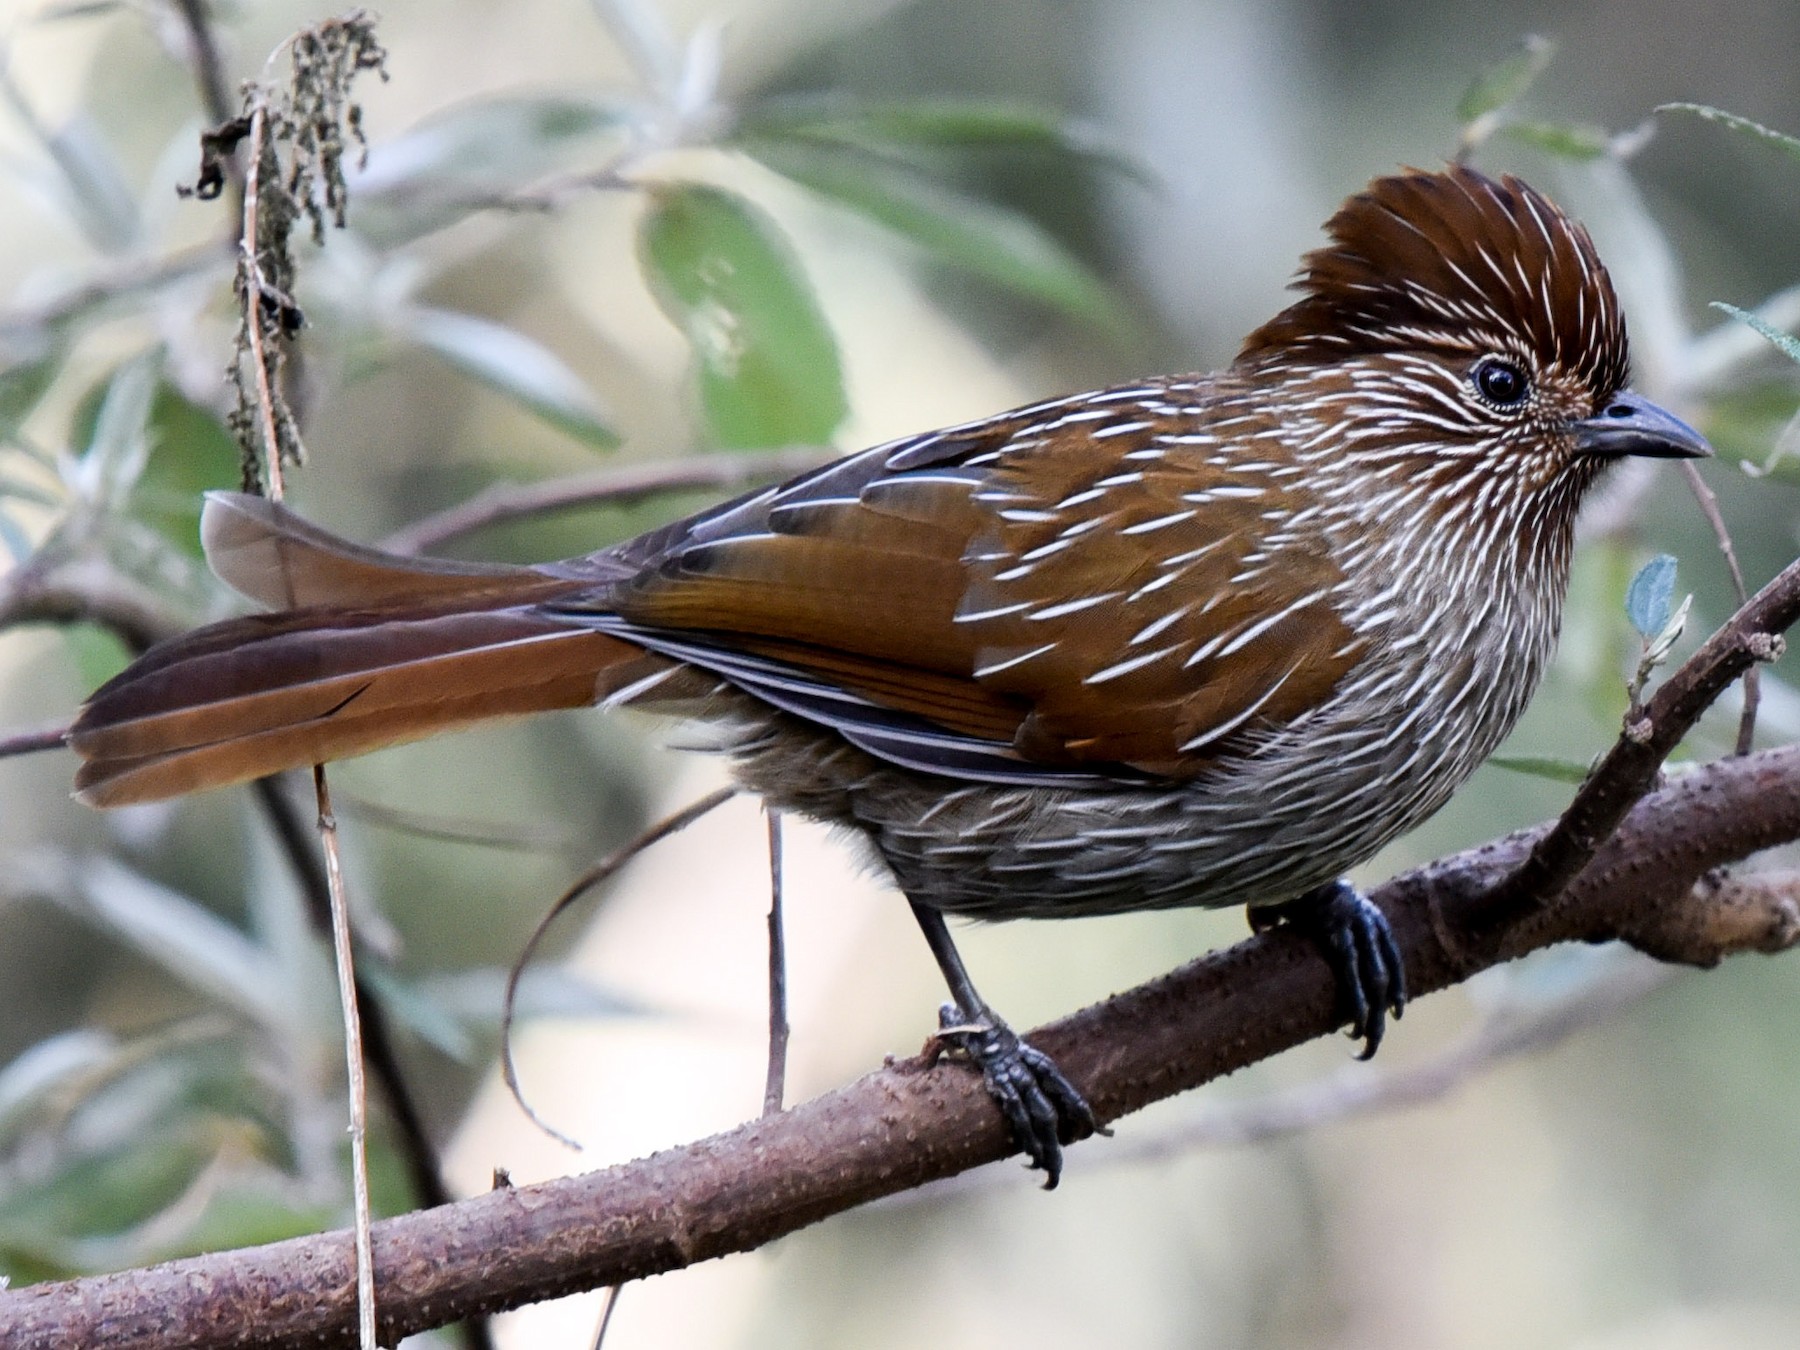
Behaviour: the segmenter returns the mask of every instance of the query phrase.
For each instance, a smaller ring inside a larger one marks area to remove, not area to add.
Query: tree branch
[[[762,1244],[833,1214],[1002,1157],[1013,1147],[977,1076],[959,1065],[909,1058],[780,1115],[602,1172],[489,1194],[377,1224],[375,1238],[382,1335],[390,1339],[466,1316],[654,1274]],[[1696,768],[1642,801],[1554,907],[1508,918],[1491,900],[1551,828],[1527,830],[1398,877],[1375,893],[1394,926],[1413,988],[1424,994],[1553,942],[1631,935],[1652,945],[1679,931],[1683,960],[1711,961],[1732,950],[1779,947],[1800,931],[1792,897],[1780,888],[1744,889],[1731,922],[1719,923],[1708,875],[1717,866],[1800,836],[1800,747],[1787,747]],[[1331,975],[1301,937],[1275,929],[1030,1034],[1033,1042],[1055,1057],[1107,1121],[1332,1031],[1336,1019]],[[21,1347],[310,1346],[342,1339],[353,1322],[354,1295],[349,1234],[340,1232],[170,1263],[153,1269],[0,1292],[0,1323]],[[1747,909],[1754,894],[1768,897],[1760,914]]]
[[[525,484],[495,484],[455,507],[415,521],[386,537],[381,546],[391,552],[413,554],[427,551],[453,539],[505,521],[604,503],[627,503],[660,493],[684,490],[734,489],[784,479],[831,461],[837,451],[803,447],[766,451],[711,454],[572,475]]]

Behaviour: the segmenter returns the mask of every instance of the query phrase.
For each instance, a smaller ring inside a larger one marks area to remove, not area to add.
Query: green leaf
[[[145,468],[150,450],[149,423],[152,401],[162,363],[160,349],[145,353],[119,367],[108,380],[94,417],[92,434],[71,475],[71,485],[87,501],[101,507],[122,505]]]
[[[79,112],[60,128],[44,136],[42,142],[58,169],[58,195],[63,199],[72,218],[93,248],[103,253],[122,254],[141,239],[141,223],[137,204],[118,160],[89,116]]]
[[[609,449],[620,443],[591,388],[555,354],[532,338],[501,324],[461,312],[419,307],[409,308],[398,321],[398,329],[414,343],[431,351],[459,370],[518,403],[546,421],[594,448]]]
[[[159,1242],[154,1253],[155,1260],[170,1260],[186,1256],[257,1246],[324,1231],[340,1218],[337,1209],[327,1205],[309,1206],[288,1191],[252,1178],[247,1183],[229,1182],[207,1193],[202,1211],[173,1238]]]
[[[471,1036],[456,1014],[444,1006],[432,992],[404,979],[383,964],[363,960],[359,965],[359,973],[380,995],[387,1010],[423,1041],[457,1063],[471,1065],[477,1060],[477,1049]]]
[[[1089,161],[1144,183],[1155,181],[1153,171],[1121,149],[1107,145],[1091,127],[1053,111],[1032,105],[985,100],[925,99],[902,102],[868,103],[832,96],[816,95],[768,100],[744,112],[729,143],[745,142],[753,154],[757,139],[796,140],[887,153],[917,149],[984,149],[1052,154]]]
[[[1723,461],[1734,461],[1751,478],[1769,477],[1800,486],[1800,421],[1800,394],[1789,379],[1766,380],[1721,392],[1710,399],[1704,411],[1703,430]]]
[[[1639,569],[1628,584],[1625,600],[1626,613],[1639,635],[1648,641],[1662,633],[1669,623],[1677,574],[1677,560],[1671,555],[1660,553]]]
[[[1552,156],[1575,161],[1589,161],[1603,157],[1610,152],[1613,137],[1603,128],[1586,124],[1526,120],[1509,122],[1501,130],[1502,134],[1525,143]]]
[[[59,507],[63,500],[55,494],[37,485],[6,474],[0,474],[0,498],[10,498],[52,508]]]
[[[515,1018],[600,1018],[645,1015],[649,1010],[644,1003],[610,991],[564,966],[546,965],[530,968],[520,980],[514,1006]],[[439,1005],[473,1028],[498,1035],[508,973],[496,967],[479,967],[429,976],[420,985]]]
[[[1800,339],[1775,327],[1754,313],[1721,301],[1713,301],[1710,306],[1728,314],[1752,328],[1792,360],[1800,364]]]
[[[163,381],[156,390],[150,410],[151,452],[133,501],[133,509],[175,546],[197,559],[202,556],[197,525],[205,491],[238,486],[241,470],[238,445],[220,418],[211,411],[191,401],[172,385]]]
[[[101,1071],[113,1064],[119,1055],[119,1042],[109,1033],[91,1028],[56,1033],[31,1045],[0,1070],[0,1139],[10,1139],[17,1124],[32,1112],[44,1098],[92,1080]]]
[[[1555,55],[1556,42],[1540,35],[1527,35],[1515,52],[1482,70],[1469,85],[1459,100],[1456,110],[1459,122],[1472,123],[1501,111],[1521,98],[1532,86]]]
[[[1586,779],[1590,766],[1586,763],[1558,757],[1501,755],[1497,754],[1489,758],[1488,763],[1511,772],[1568,783],[1579,784]]]
[[[1684,102],[1675,102],[1657,106],[1656,112],[1687,112],[1762,141],[1800,160],[1800,138],[1776,131],[1752,120],[1708,105]]]
[[[266,1027],[287,1028],[296,1016],[288,1001],[288,987],[271,955],[194,900],[112,860],[97,856],[84,864],[77,875],[83,904],[75,911],[106,928],[137,951],[162,965],[179,979]]]
[[[19,361],[0,371],[0,441],[9,440],[17,436],[22,425],[38,405],[63,367],[66,352],[59,343],[51,342],[43,352],[32,358]]]
[[[76,683],[82,691],[95,689],[127,667],[134,655],[119,636],[109,628],[91,622],[66,626],[61,629],[64,644],[68,651],[76,672]]]
[[[656,190],[638,234],[639,256],[652,292],[667,315],[687,334],[695,355],[702,408],[715,440],[736,449],[827,443],[849,411],[835,339],[797,259],[772,219],[743,198],[710,186],[679,185]]]
[[[754,151],[769,168],[864,215],[918,245],[937,261],[975,274],[1007,290],[1122,333],[1130,324],[1114,293],[1083,264],[1036,225],[1020,215],[952,191],[921,176],[866,156],[771,142]]]
[[[188,1128],[145,1135],[116,1148],[80,1156],[44,1180],[0,1195],[0,1229],[13,1241],[23,1234],[68,1238],[121,1233],[154,1217],[182,1196],[215,1154],[216,1146],[196,1120]]]

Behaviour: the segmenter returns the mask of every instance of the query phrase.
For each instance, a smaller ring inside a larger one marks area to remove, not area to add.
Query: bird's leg
[[[1045,1189],[1054,1189],[1060,1179],[1063,1146],[1095,1133],[1098,1126],[1089,1104],[1049,1057],[1020,1038],[987,1004],[976,990],[955,947],[942,912],[913,901],[912,909],[955,1000],[940,1009],[939,1043],[960,1053],[981,1070],[986,1088],[1003,1115],[1019,1148],[1046,1174]]]
[[[1366,1044],[1359,1058],[1371,1059],[1382,1041],[1389,1009],[1398,1020],[1407,1002],[1404,967],[1389,925],[1381,911],[1344,879],[1318,887],[1290,901],[1274,905],[1253,907],[1248,911],[1252,928],[1259,932],[1281,923],[1292,927],[1316,946],[1333,971],[1341,1009],[1350,1025],[1351,1034]]]

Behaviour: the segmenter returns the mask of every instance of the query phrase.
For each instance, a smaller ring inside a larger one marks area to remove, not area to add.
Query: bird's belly
[[[1028,787],[975,783],[903,769],[851,746],[830,731],[767,709],[750,699],[730,695],[719,748],[733,757],[738,778],[776,807],[849,829],[862,840],[910,898],[933,907],[985,918],[1066,917],[1166,907],[1277,903],[1337,877],[1436,810],[1488,751],[1465,737],[1436,738],[1424,747],[1375,741],[1347,722],[1337,743],[1313,736],[1307,746],[1234,762],[1198,779],[1102,788]]]

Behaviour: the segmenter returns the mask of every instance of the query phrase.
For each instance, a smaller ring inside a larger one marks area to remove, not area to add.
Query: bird
[[[958,954],[945,916],[1058,918],[1177,906],[1247,906],[1254,927],[1283,923],[1306,935],[1333,969],[1343,1020],[1371,1055],[1406,1000],[1404,966],[1385,916],[1343,874],[1434,813],[1513,728],[1543,674],[1559,629],[1581,499],[1620,457],[1701,458],[1711,451],[1695,429],[1630,389],[1627,329],[1610,279],[1585,228],[1524,181],[1458,164],[1379,176],[1338,208],[1292,284],[1297,295],[1218,372],[1137,380],[887,442],[585,556],[529,567],[398,557],[350,543],[259,496],[212,493],[202,513],[203,544],[219,577],[268,611],[227,619],[157,645],[91,696],[70,729],[78,797],[99,807],[160,799],[329,761],[502,716],[589,705],[632,706],[693,719],[769,806],[845,828],[907,899],[949,987],[937,1044],[977,1069],[1019,1148],[1054,1187],[1068,1146],[1098,1128],[1085,1095],[983,1000]]]

